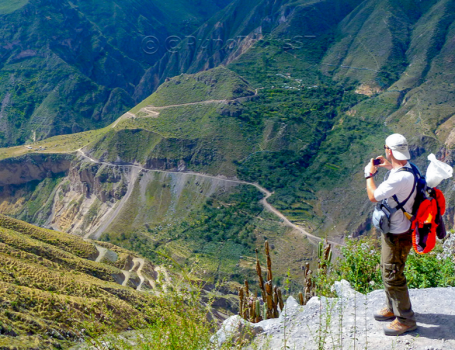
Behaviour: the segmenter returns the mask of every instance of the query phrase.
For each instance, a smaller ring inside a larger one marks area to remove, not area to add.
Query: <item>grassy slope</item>
[[[4,14],[8,14],[13,12],[21,8],[27,4],[29,0],[3,0],[1,1],[0,2],[0,15]]]
[[[150,310],[151,297],[115,283],[114,277],[122,274],[118,268],[93,261],[99,253],[92,243],[85,242],[80,238],[62,233],[43,229],[0,215],[0,292],[2,303],[2,312],[0,316],[0,328],[3,335],[0,339],[0,346],[7,348],[12,347],[28,348],[34,345],[38,348],[45,349],[68,344],[84,335],[83,329],[113,327],[119,330],[124,330],[134,322],[143,322],[146,310]]]
[[[102,129],[92,130],[75,134],[54,136],[50,138],[23,146],[9,147],[0,149],[0,160],[3,159],[21,156],[25,154],[36,153],[71,153],[93,141],[107,132],[108,128],[104,128]],[[31,146],[31,149],[27,148]]]
[[[293,272],[299,274],[299,266],[296,262],[304,256],[309,258],[312,254],[311,246],[304,244],[298,246],[295,254],[286,255],[285,250],[281,248],[289,241],[296,239],[302,240],[301,236],[293,234],[279,224],[275,216],[265,211],[258,201],[262,196],[257,190],[250,186],[219,183],[195,176],[190,176],[151,173],[143,176],[141,182],[136,185],[132,196],[126,207],[106,231],[102,239],[138,252],[156,262],[162,261],[162,254],[170,256],[182,265],[198,266],[198,270],[205,272],[200,276],[211,282],[227,279],[242,283],[244,277],[248,275],[254,285],[255,284],[253,259],[255,247],[261,247],[266,237],[276,248],[277,259],[276,270],[282,276],[290,265]]]
[[[248,181],[257,182],[276,192],[270,201],[293,220],[310,227],[321,222],[316,212],[318,203],[313,189],[308,187],[303,175],[326,133],[334,124],[338,117],[336,108],[346,109],[359,99],[351,92],[329,84],[315,70],[308,72],[308,63],[298,65],[299,55],[293,70],[289,72],[289,66],[283,66],[289,53],[281,51],[281,43],[272,38],[252,50],[246,58],[253,62],[267,50],[270,54],[270,62],[277,62],[265,80],[261,78],[262,71],[253,68],[248,76],[248,80],[265,82],[256,99],[231,106],[212,104],[173,107],[159,111],[159,117],[150,117],[139,110],[153,101],[160,101],[165,105],[213,99],[231,99],[236,90],[250,95],[252,90],[230,70],[219,68],[199,75],[176,77],[177,84],[169,82],[132,112],[136,112],[137,118],[120,121],[115,128],[107,128],[96,136],[94,141],[85,148],[94,157],[109,161],[134,161],[154,166],[165,163],[165,168],[176,169],[179,161],[184,161],[186,169],[213,174],[235,175]],[[171,220],[159,236],[152,234],[160,225],[160,218],[146,220],[138,218],[144,207],[151,208],[156,200],[167,209],[169,205],[162,201],[162,193],[148,204],[129,203],[119,222],[108,230],[110,240],[157,259],[154,249],[159,248],[171,254],[180,261],[186,263],[199,259],[210,277],[228,276],[241,280],[240,273],[231,274],[239,263],[251,277],[253,266],[239,260],[239,256],[252,256],[253,247],[262,244],[265,235],[277,246],[283,247],[298,237],[285,230],[277,228],[273,216],[262,212],[258,219],[254,207],[242,209],[243,203],[257,204],[258,199],[250,199],[246,187],[234,197],[212,196],[211,200],[218,204],[206,204],[194,210],[182,220]],[[298,244],[297,255],[290,254],[285,248],[276,251],[282,264],[278,269],[282,275],[290,264],[297,275],[301,274],[297,261],[313,254],[311,246]],[[58,142],[75,148],[79,143],[74,140],[77,134]],[[186,91],[194,91],[193,87],[202,87],[183,102],[179,95]],[[231,221],[224,215],[233,216],[230,230],[226,229],[223,220]],[[225,215],[212,208],[222,207],[231,208]],[[228,252],[221,264],[216,259],[222,251]],[[231,213],[244,210],[247,216],[243,218]],[[234,68],[245,74],[241,60]],[[314,44],[310,50],[304,51],[302,55],[310,55]],[[180,218],[172,212],[171,218]],[[131,198],[140,197],[139,192]],[[222,233],[221,239],[215,234]],[[50,139],[54,144],[58,139]]]
[[[152,105],[156,107],[197,102],[208,100],[229,100],[245,96],[252,95],[254,92],[249,89],[248,83],[235,74],[231,71],[223,67],[219,67],[207,72],[203,72],[193,75],[182,74],[169,80],[161,85],[157,91],[130,111],[136,113],[143,107]]]

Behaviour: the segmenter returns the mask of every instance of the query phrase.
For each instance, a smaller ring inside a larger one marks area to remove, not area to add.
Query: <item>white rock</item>
[[[343,280],[335,282],[332,288],[340,298],[352,298],[356,296],[360,296],[361,294],[353,289],[350,285],[349,282],[343,279]]]
[[[309,299],[306,305],[306,306],[319,305],[320,303],[320,298],[316,296],[313,297]]]
[[[264,332],[263,328],[257,324],[253,324],[245,320],[238,315],[230,317],[224,321],[220,329],[211,339],[211,343],[216,343],[220,346],[228,341],[235,341],[241,338],[245,339],[249,339],[260,333]]]
[[[280,314],[279,319],[282,320],[284,316],[288,317],[293,315],[301,310],[301,307],[294,297],[290,296],[289,296],[285,303],[283,311]]]

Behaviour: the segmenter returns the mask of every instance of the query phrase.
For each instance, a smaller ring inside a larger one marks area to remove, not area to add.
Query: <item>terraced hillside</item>
[[[164,270],[139,257],[134,253],[110,244],[82,239],[76,236],[36,227],[27,223],[0,215],[0,301],[1,305],[0,322],[0,347],[4,349],[51,349],[64,347],[85,337],[90,329],[107,329],[120,331],[153,320],[154,314],[155,292],[160,293],[169,281],[164,278]]]

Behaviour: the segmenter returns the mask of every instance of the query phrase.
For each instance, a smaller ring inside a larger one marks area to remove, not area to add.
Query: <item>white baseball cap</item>
[[[408,148],[408,143],[406,139],[403,135],[399,134],[393,134],[389,136],[388,136],[385,142],[386,146],[388,146],[392,151],[392,153],[395,159],[400,160],[407,160],[411,158],[410,155]]]

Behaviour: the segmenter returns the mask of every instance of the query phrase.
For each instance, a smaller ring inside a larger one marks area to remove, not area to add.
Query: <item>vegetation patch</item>
[[[78,237],[54,231],[42,229],[8,217],[0,216],[0,301],[2,312],[0,312],[1,347],[11,346],[10,340],[20,348],[34,348],[44,349],[66,347],[71,343],[89,335],[90,329],[119,331],[145,324],[154,318],[154,297],[117,284],[116,279],[123,274],[119,268],[94,262],[98,252],[94,245]]]
[[[29,0],[0,0],[0,15],[8,14],[13,12],[23,7],[27,4],[28,4]]]
[[[183,74],[177,77],[171,78],[160,86],[157,91],[131,110],[132,113],[137,113],[144,107],[151,105],[156,107],[176,105],[212,100],[231,100],[241,97],[250,96],[254,94],[246,81],[229,69],[222,67],[218,67],[211,70],[198,73],[194,75]]]

